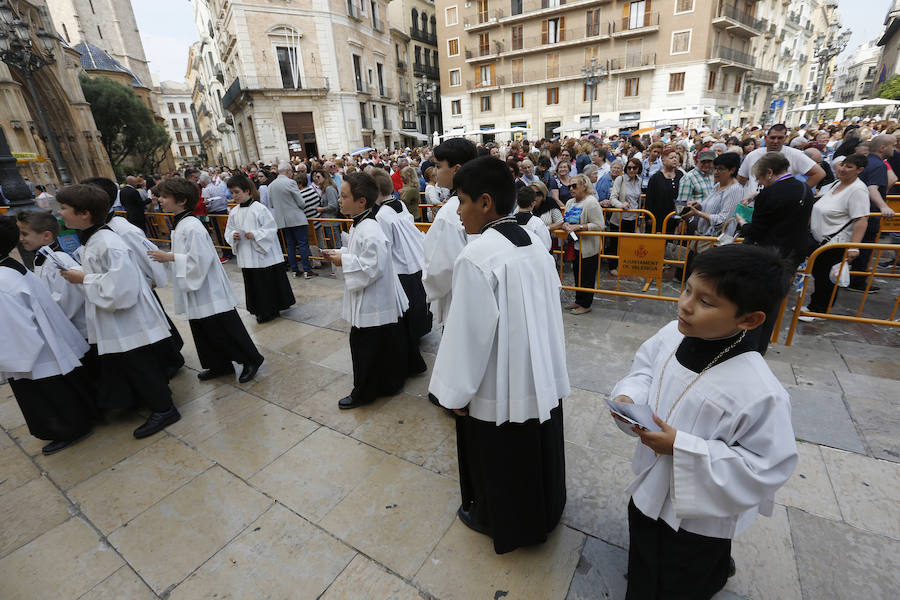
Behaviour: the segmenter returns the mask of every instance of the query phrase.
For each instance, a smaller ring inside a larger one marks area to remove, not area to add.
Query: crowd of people
[[[900,170],[894,122],[849,122],[817,128],[758,127],[718,132],[669,128],[641,137],[624,134],[478,145],[458,137],[432,148],[256,163],[230,168],[187,169],[160,177],[129,177],[122,186],[100,177],[61,189],[46,209],[0,217],[0,317],[9,327],[9,343],[0,348],[0,378],[9,381],[32,435],[47,441],[43,454],[57,453],[90,434],[100,413],[144,408],[151,413],[134,437],[151,436],[180,419],[167,381],[182,368],[182,340],[155,291],[171,283],[175,312],[186,315],[206,380],[239,373],[240,383],[254,379],[264,359],[245,329],[223,262],[235,259],[242,272],[247,310],[264,324],[296,302],[286,272],[309,279],[321,265],[342,273],[354,388],[335,408],[347,411],[401,391],[407,378],[428,371],[418,345],[436,324],[442,335],[429,386],[429,399],[455,417],[462,503],[457,514],[465,525],[492,538],[497,554],[543,542],[559,522],[566,500],[562,402],[570,394],[562,313],[587,314],[604,254],[609,276],[618,278],[615,236],[604,249],[597,231],[670,233],[678,227],[701,236],[742,235],[745,243],[720,246],[699,239],[691,245],[677,318],[640,347],[630,374],[610,394],[612,416],[624,432],[638,437],[628,510],[630,536],[628,598],[712,597],[734,571],[730,540],[748,526],[756,513],[771,514],[772,494],[789,479],[797,461],[787,393],[762,360],[779,305],[797,266],[817,247],[831,243],[872,241],[879,230],[877,214],[893,216],[886,197]],[[815,289],[807,311],[827,312],[835,292],[828,270],[845,250],[829,248],[814,265]],[[171,247],[162,250],[146,237],[147,211],[171,214]],[[562,307],[555,249],[571,264],[578,290],[572,303]],[[59,247],[60,222],[78,233],[80,248],[71,256]],[[11,256],[16,246],[36,254],[33,273]],[[850,248],[853,270],[866,270],[871,253]],[[872,283],[851,281],[849,288],[874,293]],[[312,264],[310,245],[318,245],[323,265]],[[710,394],[723,409],[707,409]],[[431,222],[424,234],[415,222]]]

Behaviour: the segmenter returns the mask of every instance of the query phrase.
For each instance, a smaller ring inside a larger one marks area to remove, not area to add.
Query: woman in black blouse
[[[667,215],[675,210],[675,200],[678,194],[680,180],[683,174],[678,168],[679,164],[679,156],[673,148],[667,148],[662,151],[661,158],[663,168],[650,177],[648,184],[645,201],[645,208],[653,213],[656,220],[655,233],[661,233],[664,219]],[[667,229],[667,233],[673,233],[677,221],[670,220]]]

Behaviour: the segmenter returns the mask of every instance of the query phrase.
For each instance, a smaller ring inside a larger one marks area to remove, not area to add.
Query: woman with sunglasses
[[[586,288],[594,288],[599,265],[600,245],[601,238],[597,236],[583,236],[579,233],[586,231],[601,231],[605,229],[605,222],[602,209],[595,195],[594,189],[587,176],[580,174],[572,177],[569,187],[571,197],[567,202],[561,228],[567,233],[574,233],[578,241],[567,238],[566,243],[572,244],[576,253],[573,262],[573,272],[576,286]],[[574,315],[580,315],[591,311],[594,294],[590,292],[576,292],[574,302],[564,306]]]
[[[617,177],[610,193],[610,204],[613,208],[628,209],[639,209],[641,205],[641,181],[642,161],[637,158],[630,158],[626,164],[624,174]],[[637,213],[631,212],[615,213],[610,217],[610,231],[635,232],[636,226]],[[609,258],[608,263],[610,269],[609,273],[614,277],[618,277],[617,267],[619,261],[615,258]],[[612,237],[610,243],[609,254],[616,254],[618,247],[618,237]]]

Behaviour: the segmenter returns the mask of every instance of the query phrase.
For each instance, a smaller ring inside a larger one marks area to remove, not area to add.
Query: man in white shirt
[[[745,186],[744,198],[753,198],[758,192],[758,183],[753,173],[753,168],[756,162],[765,154],[769,152],[779,152],[789,160],[791,174],[805,174],[807,178],[806,182],[809,187],[814,189],[825,176],[825,171],[802,151],[784,145],[787,130],[783,124],[776,124],[770,128],[765,138],[766,145],[749,153],[744,160],[738,172],[738,181]]]

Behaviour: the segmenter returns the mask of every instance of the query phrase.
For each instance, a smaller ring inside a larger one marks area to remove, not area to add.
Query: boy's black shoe
[[[42,447],[42,454],[46,456],[56,453],[82,440],[91,435],[92,430],[88,430],[86,433],[73,440],[65,441],[53,441]]]
[[[441,407],[441,405],[437,397],[433,395],[433,394],[429,392],[428,394],[428,398],[431,403],[436,406]]]
[[[180,370],[184,366],[185,362],[183,357],[179,364],[168,367],[167,372],[167,376],[170,381]]]
[[[349,395],[339,400],[339,409],[343,410],[347,410],[359,407],[371,402],[365,401],[360,401],[353,398],[352,395]]]
[[[490,535],[490,532],[484,527],[474,521],[471,515],[471,506],[469,510],[464,509],[463,505],[460,505],[457,512],[457,515],[462,523],[472,530],[486,535]]]
[[[276,313],[266,316],[258,316],[256,319],[258,324],[262,324],[273,320],[279,316],[279,315],[276,311]]]
[[[215,371],[210,369],[206,369],[206,370],[199,372],[197,376],[199,380],[204,381],[213,379],[227,375],[233,375],[233,371]]]
[[[258,362],[244,365],[243,369],[239,377],[239,383],[246,383],[253,379],[264,361],[264,357],[260,355]]]
[[[733,577],[736,573],[736,565],[734,560],[733,557],[729,557],[729,565],[728,578]]]
[[[135,438],[140,439],[147,437],[156,433],[168,426],[180,420],[181,416],[174,404],[169,410],[162,412],[153,412],[144,424],[137,428],[133,433]]]

